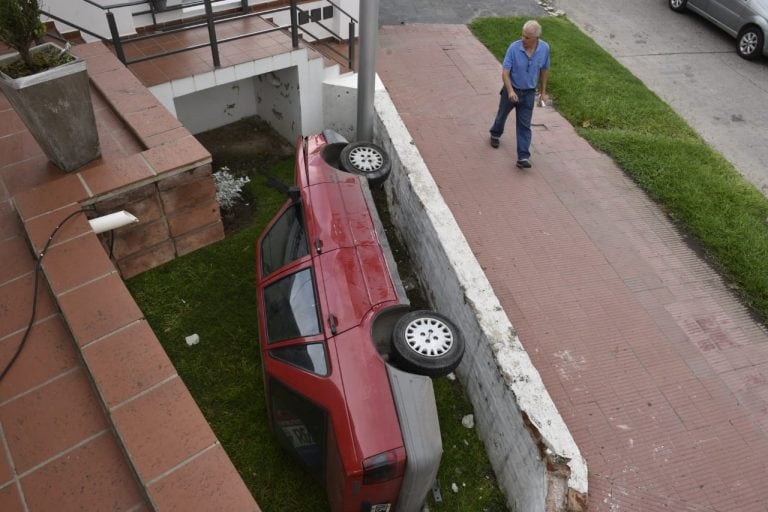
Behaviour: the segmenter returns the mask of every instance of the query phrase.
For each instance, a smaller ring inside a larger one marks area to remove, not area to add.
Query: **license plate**
[[[371,511],[372,512],[389,512],[391,507],[391,504],[387,503],[388,504],[377,504],[372,506]]]

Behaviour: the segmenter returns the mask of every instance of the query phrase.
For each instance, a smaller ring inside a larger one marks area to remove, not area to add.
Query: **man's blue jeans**
[[[516,122],[517,156],[518,160],[530,159],[530,146],[532,138],[531,128],[531,124],[535,100],[535,89],[523,90],[514,89],[519,99],[516,103],[510,101],[505,88],[503,88],[500,94],[499,108],[495,119],[490,131],[491,136],[499,138],[503,134],[506,121],[512,109],[516,109]]]

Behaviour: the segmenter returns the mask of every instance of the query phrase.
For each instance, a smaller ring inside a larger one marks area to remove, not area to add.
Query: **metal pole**
[[[114,47],[115,47],[116,55],[120,61],[124,64],[126,64],[126,60],[123,49],[122,44],[116,22],[113,14],[110,10],[106,14],[106,16]]]
[[[379,0],[360,0],[360,51],[359,56],[357,116],[357,141],[372,141],[373,131],[375,72],[375,56],[377,44]]]
[[[297,4],[296,0],[290,0],[290,9],[291,31],[292,47],[296,50],[298,47],[298,27],[297,8]]]
[[[206,19],[208,29],[213,61],[214,67],[220,67],[220,62],[218,50],[218,46],[216,33],[211,2],[210,0],[204,0]]]
[[[355,30],[355,23],[349,21],[349,38],[348,43],[349,47],[348,56],[348,66],[350,70],[354,71],[355,67],[355,39],[356,35]]]

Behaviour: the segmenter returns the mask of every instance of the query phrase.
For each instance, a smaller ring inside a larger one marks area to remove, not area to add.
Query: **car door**
[[[705,15],[708,13],[709,9],[710,0],[688,0],[687,7],[692,10],[700,13]]]
[[[709,5],[708,9],[709,13],[722,28],[733,35],[736,35],[744,24],[745,20],[748,19],[751,10],[750,3],[751,0],[709,0]]]

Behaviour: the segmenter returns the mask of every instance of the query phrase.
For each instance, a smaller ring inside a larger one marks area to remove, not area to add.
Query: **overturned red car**
[[[332,130],[321,134],[301,138],[297,143],[295,183],[287,201],[259,238],[256,253],[260,343],[270,424],[279,442],[325,485],[332,510],[356,512],[407,512],[420,510],[436,478],[442,447],[431,378],[454,371],[464,353],[464,342],[456,326],[445,316],[431,311],[411,311],[369,189],[387,179],[391,167],[388,155],[378,146],[366,142],[348,143]]]

